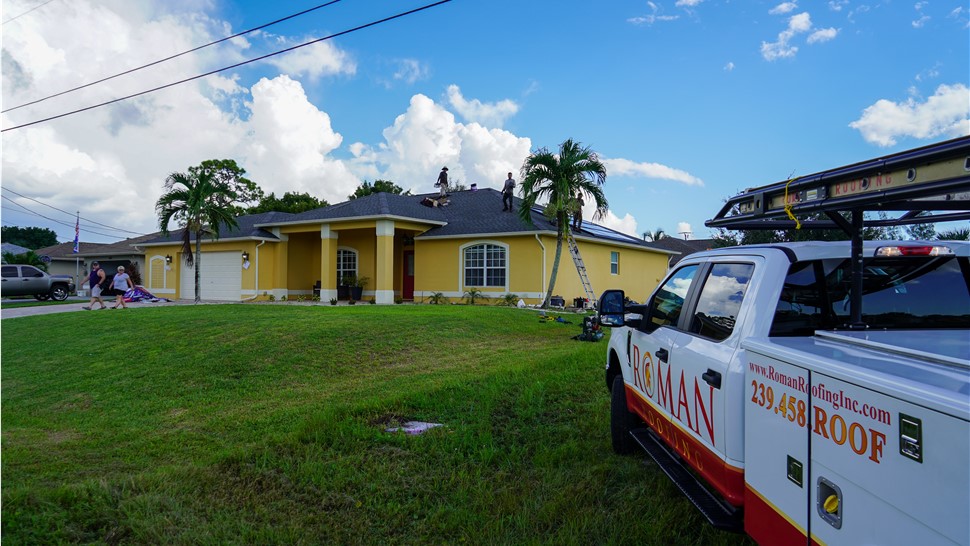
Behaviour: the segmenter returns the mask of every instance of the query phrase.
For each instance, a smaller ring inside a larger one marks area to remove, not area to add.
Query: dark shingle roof
[[[686,240],[673,237],[666,237],[656,241],[646,242],[645,246],[658,249],[679,252],[681,256],[672,256],[670,260],[671,266],[684,257],[690,254],[707,250],[713,248],[713,239],[698,239]]]
[[[219,239],[250,238],[268,239],[275,240],[279,238],[257,225],[281,223],[296,215],[288,213],[276,212],[267,212],[258,214],[239,216],[235,218],[238,225],[235,229],[224,226],[219,230]],[[164,236],[160,233],[153,234],[152,238],[143,242],[145,244],[156,244],[177,242],[181,241],[183,230],[179,229],[170,232],[168,236]],[[204,236],[203,240],[212,240],[212,237]]]

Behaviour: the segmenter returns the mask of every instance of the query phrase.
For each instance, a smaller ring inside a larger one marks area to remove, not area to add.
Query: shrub
[[[395,304],[403,304],[403,297],[399,296],[396,296],[394,299]]]
[[[330,304],[333,306],[336,306],[338,302],[339,301],[335,298],[331,298],[330,300]]]
[[[288,301],[287,300],[287,296],[285,295],[281,296],[281,297],[279,301],[284,302]]]
[[[476,300],[482,300],[487,301],[488,299],[483,293],[480,289],[475,288],[471,288],[464,293],[464,298],[470,305],[474,305]]]
[[[497,304],[498,305],[514,307],[517,305],[519,298],[517,294],[507,293],[500,300]]]
[[[268,297],[268,301],[272,302],[276,301],[276,299],[275,295],[271,294],[269,294]]]
[[[376,298],[374,297],[372,297],[369,301],[370,304],[376,304]]]
[[[348,304],[351,305],[355,305],[356,303],[356,301],[352,298],[348,300]]]
[[[429,298],[429,303],[437,305],[439,304],[446,303],[449,299],[441,292],[434,292]]]

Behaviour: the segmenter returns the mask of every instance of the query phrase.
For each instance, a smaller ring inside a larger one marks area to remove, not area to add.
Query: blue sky
[[[158,229],[153,207],[167,175],[209,158],[235,158],[267,192],[305,191],[334,203],[345,199],[362,180],[387,179],[416,192],[430,192],[438,170],[445,164],[460,181],[499,188],[509,169],[517,172],[528,151],[574,138],[596,150],[607,164],[608,226],[634,235],[660,227],[672,235],[689,227],[694,239],[710,236],[703,223],[718,210],[723,199],[743,189],[970,134],[970,12],[963,1],[730,2],[710,0],[580,2],[576,1],[455,1],[296,51],[124,102],[2,133],[3,225],[50,227],[65,241],[73,238],[73,216],[59,211],[81,211],[82,241],[105,242]],[[250,1],[3,0],[3,109],[179,52],[320,4],[319,0],[278,3]],[[423,6],[428,2],[343,0],[331,6],[195,54],[45,102],[2,114],[4,129],[192,76]]]

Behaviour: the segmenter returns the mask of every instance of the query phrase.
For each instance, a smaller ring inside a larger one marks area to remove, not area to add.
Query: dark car
[[[1,265],[0,270],[0,296],[4,297],[21,296],[32,296],[41,301],[51,299],[58,301],[64,301],[74,291],[75,286],[72,278],[61,276],[52,276],[41,270],[31,265]]]

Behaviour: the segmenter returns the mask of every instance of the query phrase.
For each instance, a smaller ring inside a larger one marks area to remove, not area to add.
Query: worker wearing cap
[[[445,165],[442,169],[438,177],[437,181],[435,185],[439,187],[439,197],[442,198],[447,195],[448,177],[447,173],[448,169]]]

